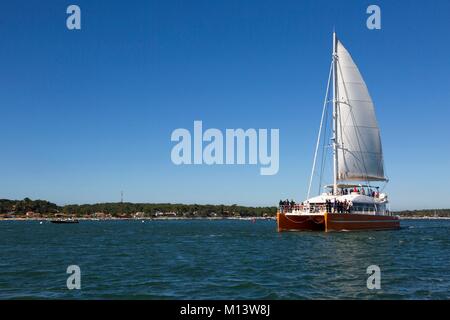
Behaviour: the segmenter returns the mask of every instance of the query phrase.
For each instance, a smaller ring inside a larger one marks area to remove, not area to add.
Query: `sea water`
[[[24,298],[35,299],[57,298],[62,299],[450,299],[450,220],[402,220],[402,229],[397,231],[339,232],[340,233],[302,232],[277,233],[274,220],[184,220],[170,221],[133,220],[129,221],[82,221],[78,224],[52,224],[46,221],[0,221],[0,299]],[[380,266],[381,289],[367,289],[367,268],[372,265]],[[81,289],[68,290],[66,269],[72,265],[79,266]]]

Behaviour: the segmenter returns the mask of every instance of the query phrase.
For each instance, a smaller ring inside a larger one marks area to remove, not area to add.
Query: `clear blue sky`
[[[0,198],[20,199],[25,197],[46,199],[59,204],[119,201],[122,189],[126,201],[147,202],[219,203],[253,205],[275,205],[280,198],[305,198],[330,60],[332,30],[335,25],[339,37],[350,51],[364,76],[375,104],[383,141],[386,169],[391,181],[387,189],[393,209],[450,207],[450,127],[449,123],[450,109],[450,1],[251,1],[247,0],[185,1],[7,1],[2,4],[0,18],[0,99],[1,117]],[[259,166],[175,166],[170,160],[171,132],[177,128],[192,128],[194,120],[201,120],[206,128],[280,128],[280,170],[276,176],[259,176]],[[71,4],[80,5],[82,12],[82,31],[69,31],[66,27],[66,7]],[[366,7],[377,3],[382,9],[382,29],[374,31],[366,29]]]

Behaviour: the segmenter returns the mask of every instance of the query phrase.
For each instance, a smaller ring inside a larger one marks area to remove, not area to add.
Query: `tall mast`
[[[333,194],[337,196],[337,176],[338,168],[337,145],[338,141],[337,136],[337,114],[338,104],[336,92],[337,74],[337,41],[336,34],[337,33],[333,32],[333,86],[332,84],[333,90]]]

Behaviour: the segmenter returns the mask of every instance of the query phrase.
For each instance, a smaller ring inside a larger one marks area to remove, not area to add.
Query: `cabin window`
[[[376,208],[374,204],[357,204],[353,206],[353,210],[355,211],[362,212],[376,212]]]

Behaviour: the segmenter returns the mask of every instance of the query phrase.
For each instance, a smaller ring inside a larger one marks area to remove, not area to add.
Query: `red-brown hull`
[[[277,224],[279,232],[284,231],[325,231],[325,223],[324,216],[306,215],[288,215],[277,213]]]
[[[337,214],[311,215],[286,215],[281,213],[277,213],[277,221],[278,231],[327,231],[346,231],[369,230],[391,230],[400,228],[400,222],[398,218],[399,217],[391,216],[360,214],[345,214],[341,213]]]
[[[391,230],[400,228],[400,221],[398,217],[394,216],[375,215],[359,214],[335,214],[326,214],[326,231],[345,231],[368,230]]]

